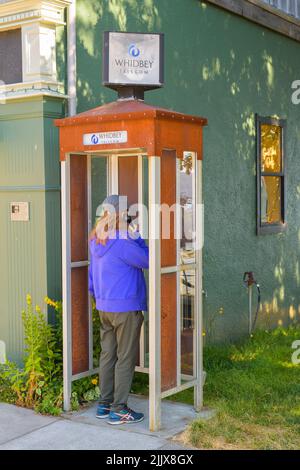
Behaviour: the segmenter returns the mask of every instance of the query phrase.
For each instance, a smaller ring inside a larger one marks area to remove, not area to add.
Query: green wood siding
[[[31,293],[35,303],[42,304],[46,294],[61,299],[61,262],[60,239],[60,172],[58,156],[58,134],[52,123],[53,118],[62,116],[62,100],[35,99],[1,105],[0,128],[0,214],[2,226],[0,244],[0,339],[5,341],[8,358],[19,361],[23,345],[23,334],[21,320],[21,312],[26,304],[26,294]],[[30,206],[30,222],[10,222],[9,204],[14,201],[28,201]]]

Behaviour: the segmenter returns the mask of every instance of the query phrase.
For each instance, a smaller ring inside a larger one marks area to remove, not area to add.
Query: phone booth
[[[202,355],[202,235],[203,231],[202,190],[202,131],[207,122],[204,118],[188,115],[149,105],[138,99],[122,99],[71,117],[54,121],[60,132],[60,149],[62,188],[63,323],[64,335],[64,406],[67,411],[70,407],[71,381],[97,372],[93,365],[93,333],[91,301],[88,291],[88,267],[89,263],[88,234],[94,223],[97,207],[108,194],[120,194],[128,196],[128,206],[138,203],[139,228],[142,236],[148,240],[150,255],[150,264],[148,274],[148,312],[144,312],[144,322],[137,361],[137,370],[149,374],[149,414],[151,430],[159,430],[161,421],[161,399],[194,386],[195,408],[200,411],[202,404],[203,374]],[[182,227],[185,222],[197,235],[196,240],[190,241]]]

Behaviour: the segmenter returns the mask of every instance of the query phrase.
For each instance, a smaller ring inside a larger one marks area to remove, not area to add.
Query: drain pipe
[[[72,344],[68,339],[70,335],[71,322],[68,295],[69,284],[68,273],[68,259],[67,222],[68,207],[67,207],[68,181],[68,170],[66,160],[61,163],[61,188],[62,236],[62,275],[64,312],[63,319],[63,389],[64,411],[70,411],[71,407],[72,361]],[[76,0],[72,0],[67,9],[67,83],[68,105],[68,115],[72,116],[76,114],[76,37]]]
[[[76,80],[77,75],[76,70],[76,0],[72,0],[72,3],[69,5],[67,13],[67,81],[68,107],[68,115],[72,116],[76,114],[77,105]]]

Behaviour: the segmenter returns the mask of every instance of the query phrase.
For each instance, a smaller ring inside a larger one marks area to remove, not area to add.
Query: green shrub
[[[12,389],[10,381],[4,374],[5,370],[5,366],[4,365],[0,365],[0,401],[13,404],[14,403],[16,403],[17,398],[16,394]]]
[[[20,406],[32,408],[41,413],[56,415],[62,413],[63,395],[63,366],[62,325],[62,303],[53,301],[46,296],[45,303],[53,308],[56,314],[56,320],[53,325],[48,323],[45,315],[39,306],[33,306],[31,297],[28,293],[26,300],[27,305],[22,314],[24,333],[24,346],[23,368],[10,361],[0,368],[0,400],[10,403],[14,403]],[[77,381],[72,384],[72,391],[71,402],[73,410],[77,410],[81,403],[97,399],[100,394],[97,377],[88,377]],[[94,309],[93,314],[94,336],[94,357],[95,365],[99,360],[100,349],[99,324],[99,313]]]
[[[9,383],[12,391],[16,397],[15,404],[31,408],[42,406],[43,402],[48,403],[52,400],[54,408],[61,403],[62,391],[62,354],[61,343],[58,339],[57,331],[59,327],[59,318],[56,326],[48,324],[44,314],[39,306],[33,307],[31,297],[28,293],[26,300],[27,304],[26,310],[22,311],[22,317],[24,332],[24,367],[21,369],[14,363],[8,360],[1,375],[4,380]]]

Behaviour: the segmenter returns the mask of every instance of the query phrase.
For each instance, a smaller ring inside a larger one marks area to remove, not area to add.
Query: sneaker
[[[112,425],[127,424],[131,424],[139,422],[143,420],[144,418],[144,414],[142,413],[135,412],[129,408],[128,407],[124,407],[123,409],[117,412],[111,411],[109,415],[109,418],[108,423]]]
[[[96,415],[97,418],[103,419],[109,417],[111,409],[111,405],[107,404],[98,404]]]

